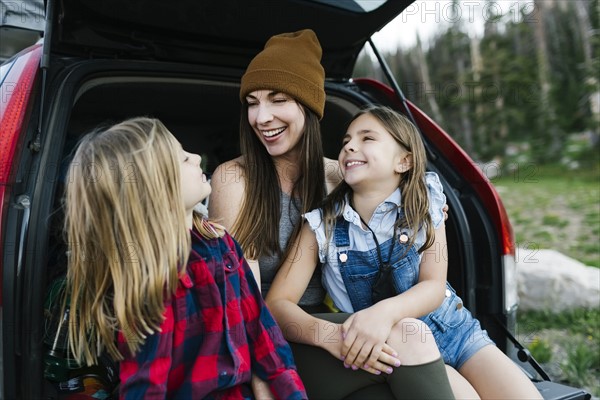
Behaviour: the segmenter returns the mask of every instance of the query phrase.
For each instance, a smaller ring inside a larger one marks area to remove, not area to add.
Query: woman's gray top
[[[285,193],[281,192],[280,203],[281,208],[279,226],[279,246],[283,255],[295,225],[301,220],[299,199],[293,199]],[[299,302],[300,306],[314,306],[322,304],[325,295],[325,291],[321,283],[321,268],[319,264],[314,273],[304,294]],[[275,277],[282,258],[277,254],[266,256],[260,256],[259,263],[261,277],[262,295],[265,297]]]

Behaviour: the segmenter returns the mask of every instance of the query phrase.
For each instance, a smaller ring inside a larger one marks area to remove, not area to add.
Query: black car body
[[[438,125],[403,96],[390,76],[387,85],[372,79],[358,79],[351,76],[359,53],[370,36],[412,3],[407,0],[391,0],[366,13],[359,1],[297,0],[273,1],[137,1],[47,0],[43,40],[8,60],[0,69],[2,96],[1,122],[0,199],[1,292],[0,395],[7,399],[55,398],[53,386],[44,380],[44,298],[51,280],[60,272],[63,247],[60,207],[65,163],[78,137],[96,126],[139,115],[159,117],[188,150],[201,154],[206,161],[205,171],[211,172],[220,163],[239,155],[239,80],[250,60],[273,34],[311,28],[317,33],[323,48],[327,98],[322,128],[326,156],[337,158],[345,123],[365,103],[381,103],[398,109],[416,121],[426,143],[430,168],[441,176],[450,210],[447,228],[450,282],[499,347],[526,370],[547,399],[590,397],[580,390],[551,383],[521,346],[512,342],[517,310],[514,244],[511,226],[498,194],[465,152]]]

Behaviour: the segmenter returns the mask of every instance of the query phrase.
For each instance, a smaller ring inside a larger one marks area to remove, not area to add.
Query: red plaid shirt
[[[207,399],[248,399],[254,397],[250,385],[252,372],[269,383],[272,392],[279,399],[306,399],[307,395],[295,367],[291,350],[265,304],[239,245],[227,233],[223,238],[206,240],[192,230],[192,250],[185,274],[181,276],[178,290],[165,304],[164,321],[161,326],[161,331],[148,337],[136,356],[131,356],[122,333],[118,337],[119,350],[126,357],[120,364],[120,399],[158,398]]]

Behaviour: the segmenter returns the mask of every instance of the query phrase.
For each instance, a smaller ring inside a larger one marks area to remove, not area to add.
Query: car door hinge
[[[38,132],[35,137],[34,140],[29,143],[29,150],[33,153],[37,153],[40,151],[41,147],[41,136],[39,132]]]
[[[22,269],[23,257],[25,246],[25,239],[28,229],[30,213],[31,200],[28,195],[19,195],[15,202],[15,207],[19,209],[24,211],[18,247],[17,272],[17,276],[19,276]]]

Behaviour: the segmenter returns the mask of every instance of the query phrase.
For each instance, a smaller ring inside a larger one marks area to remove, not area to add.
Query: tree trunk
[[[550,67],[546,31],[546,26],[548,15],[547,5],[544,0],[535,0],[534,2],[536,11],[535,34],[537,50],[538,72],[538,81],[540,89],[541,115],[540,114],[541,122],[540,131],[543,136],[546,136],[549,141],[549,154],[544,155],[548,159],[556,158],[560,149],[559,131],[556,125],[556,116],[553,105],[550,98],[551,85],[549,76],[550,72]]]
[[[427,97],[427,101],[432,112],[434,119],[441,126],[443,126],[443,119],[440,110],[439,106],[435,97],[435,92],[432,87],[430,79],[430,75],[427,62],[422,47],[420,37],[421,36],[417,35],[416,51],[422,82],[424,86],[423,94]],[[434,92],[433,96],[428,95],[429,91]]]
[[[470,41],[470,48],[471,62],[473,74],[473,89],[469,88],[469,101],[474,103],[477,129],[479,133],[484,130],[482,128],[483,114],[483,105],[480,99],[481,99],[482,86],[481,77],[483,69],[483,60],[481,56],[481,52],[480,45],[481,41],[473,35]],[[479,144],[478,148],[481,148]]]
[[[493,82],[498,85],[498,93],[494,100],[494,107],[498,117],[498,123],[495,131],[493,135],[489,135],[488,141],[489,141],[493,148],[508,135],[508,129],[505,111],[505,101],[502,86],[503,79],[499,70],[499,66],[495,65],[493,71]],[[495,39],[490,45],[493,50],[497,49],[498,45]]]
[[[460,104],[460,117],[463,137],[466,151],[470,154],[472,154],[474,149],[473,146],[473,137],[471,119],[469,113],[469,101],[462,100]],[[456,65],[458,76],[458,86],[461,88],[465,88],[465,61],[463,52],[458,52],[456,60]]]
[[[574,3],[577,19],[577,24],[580,30],[584,56],[584,61],[586,69],[589,73],[592,67],[592,46],[590,38],[593,34],[593,32],[589,16],[589,12],[586,6],[591,6],[590,1],[575,1]]]
[[[584,58],[584,62],[586,74],[586,83],[597,90],[590,90],[588,97],[589,109],[592,115],[592,120],[595,124],[597,134],[600,130],[600,102],[600,88],[597,73],[594,69],[591,38],[595,34],[590,19],[590,12],[594,12],[591,8],[595,6],[589,1],[577,1],[574,3],[577,19],[577,25],[580,30]]]

